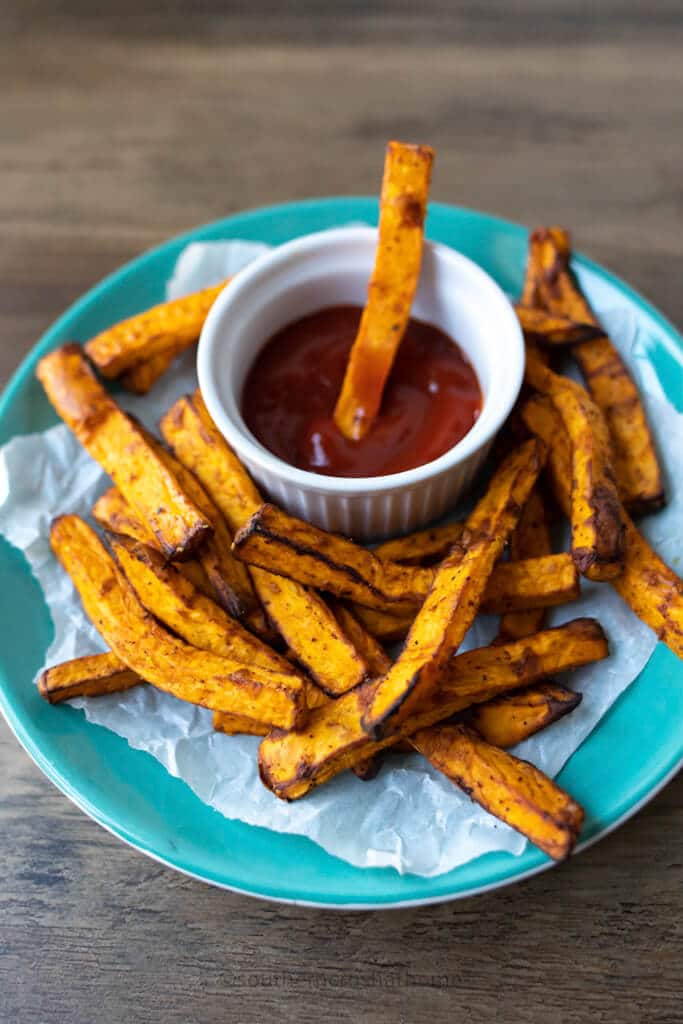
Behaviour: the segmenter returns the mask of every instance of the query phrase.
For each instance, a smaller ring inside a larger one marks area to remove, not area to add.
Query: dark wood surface
[[[439,150],[433,196],[528,222],[554,221],[572,226],[579,246],[637,285],[677,323],[683,323],[681,240],[683,236],[682,14],[679,2],[447,3],[267,3],[168,3],[5,0],[0,7],[0,379],[2,383],[54,317],[95,281],[147,247],[196,224],[250,206],[312,195],[377,192],[383,142],[392,135],[430,142]],[[0,1022],[69,1022],[357,1021],[650,1022],[681,1021],[683,777],[672,783],[636,818],[571,863],[513,888],[450,905],[382,914],[335,914],[271,905],[211,889],[159,866],[114,840],[73,807],[34,767],[3,724],[0,728]]]

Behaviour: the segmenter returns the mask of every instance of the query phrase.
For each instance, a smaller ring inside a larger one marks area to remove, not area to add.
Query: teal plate
[[[130,749],[123,739],[101,727],[88,724],[82,713],[67,706],[49,707],[39,697],[33,681],[52,636],[52,624],[41,591],[22,555],[0,539],[0,707],[19,741],[48,778],[91,817],[132,846],[167,865],[209,883],[272,900],[339,908],[382,908],[445,901],[511,883],[550,866],[550,860],[530,845],[518,858],[505,853],[490,853],[435,879],[398,874],[392,869],[357,869],[328,854],[307,838],[281,834],[227,819],[201,802],[183,782],[169,775],[151,755]],[[359,220],[376,223],[377,203],[372,199],[337,198],[297,203],[244,213],[195,230],[141,256],[91,290],[56,322],[15,374],[0,403],[0,444],[16,435],[45,429],[56,419],[33,373],[42,354],[69,339],[85,339],[116,321],[163,300],[165,283],[182,248],[190,241],[239,238],[277,244],[308,233]],[[671,778],[683,762],[683,664],[660,643],[640,676],[625,692],[564,768],[558,780],[587,808],[582,846],[597,840],[637,810]],[[520,291],[526,256],[527,229],[486,215],[432,203],[427,224],[427,236],[457,248],[484,267],[510,293]],[[576,265],[584,285],[599,308],[630,306],[639,321],[649,358],[672,401],[683,397],[683,339],[653,307],[621,281],[590,261],[577,256]]]

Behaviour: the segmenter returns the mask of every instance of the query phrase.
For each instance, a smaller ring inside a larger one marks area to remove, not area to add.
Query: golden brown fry
[[[529,243],[527,254],[527,262],[525,270],[525,275],[519,304],[526,308],[543,308],[540,292],[540,283],[541,269],[539,264],[537,248]]]
[[[402,565],[377,558],[375,553],[340,536],[328,533],[265,503],[235,537],[233,549],[237,556],[249,564],[296,580],[300,583],[330,592],[338,598],[353,600],[360,606],[398,617],[404,623],[411,620],[432,586],[439,569]],[[546,607],[575,599],[578,594],[578,577],[569,555],[562,554],[497,565],[485,589],[481,610],[501,613],[514,609]],[[463,534],[462,547],[467,548],[467,537]],[[361,614],[364,624],[372,620]],[[370,633],[381,635],[370,626]]]
[[[165,373],[178,357],[178,352],[172,349],[152,357],[134,366],[120,377],[120,381],[125,389],[135,394],[142,395],[147,394],[161,376]]]
[[[554,682],[547,682],[502,695],[485,703],[474,705],[457,717],[456,721],[476,730],[481,738],[494,746],[505,748],[514,746],[557,721],[572,711],[581,703],[582,695]],[[392,752],[410,752],[418,747],[411,736],[396,743],[392,748]],[[429,731],[439,732],[441,725],[434,725]]]
[[[344,436],[353,440],[361,440],[370,428],[379,410],[385,384],[409,320],[411,307],[419,279],[423,242],[423,230],[434,152],[430,147],[403,144],[393,141],[387,147],[380,203],[380,214],[375,264],[368,288],[368,298],[348,361],[342,388],[334,413],[335,422]]]
[[[637,513],[656,510],[665,502],[663,479],[649,425],[635,385],[618,351],[603,331],[599,337],[576,345],[573,352],[595,403],[603,413],[612,442],[615,474],[623,503]],[[570,243],[568,233],[559,227],[537,229],[530,237],[530,247],[542,271],[540,278],[540,296],[542,305],[550,311],[584,323],[600,326],[590,306],[581,292],[570,268]]]
[[[142,605],[161,622],[170,628],[192,646],[253,666],[268,668],[275,672],[286,673],[294,672],[292,665],[245,629],[216,603],[196,589],[191,582],[153,550],[126,537],[110,535],[109,542],[117,562],[135,591]]]
[[[372,609],[393,618],[386,621],[389,634],[399,635],[424,600],[437,575],[438,569],[404,565],[379,559],[373,552],[342,537],[326,532],[265,503],[235,537],[234,548],[236,555],[247,563],[296,580],[305,585],[326,590],[338,598],[354,600],[359,608]],[[504,613],[513,609],[543,608],[573,600],[578,596],[578,576],[570,555],[565,553],[500,564],[496,566],[486,586],[481,609],[490,613]],[[359,611],[359,616],[365,625],[374,621],[374,617]],[[383,635],[383,629],[371,626],[368,630],[376,636]],[[463,534],[463,548],[467,548],[467,538]]]
[[[481,613],[505,615],[514,611],[543,609],[568,603],[578,598],[580,592],[579,575],[569,552],[512,562],[500,563],[495,567],[486,587],[480,609]],[[368,608],[355,603],[352,610],[368,632],[383,643],[390,644],[404,639],[415,618],[416,610],[400,615],[393,614],[386,608]]]
[[[339,602],[330,602],[334,614],[345,634],[363,658],[368,668],[371,677],[379,677],[388,671],[391,665],[391,660],[384,649],[372,634],[368,632],[351,610]],[[377,759],[372,757],[353,766],[351,770],[358,778],[367,781],[375,777],[379,769],[379,763]]]
[[[582,695],[552,681],[535,684],[527,688],[507,693],[480,704],[473,705],[454,719],[476,730],[485,741],[503,749],[514,746],[564,717],[580,704]],[[393,752],[412,752],[411,737],[398,742],[391,748]]]
[[[400,655],[387,674],[380,680],[363,716],[363,725],[368,732],[377,737],[392,732],[436,687],[440,677],[476,616],[489,578],[543,465],[545,455],[544,446],[535,439],[522,445],[505,460],[495,473],[484,496],[480,500],[466,522],[467,548],[461,549],[457,545],[436,571],[433,584],[412,626]]]
[[[89,357],[105,377],[115,378],[138,364],[171,351],[177,356],[198,339],[204,322],[213,303],[228,282],[224,281],[220,284],[172,301],[160,304],[115,325],[96,336],[86,344],[85,349]]]
[[[453,522],[433,527],[384,542],[373,549],[375,555],[384,560],[391,561],[404,565],[430,565],[443,559],[461,538],[464,527],[463,522]]]
[[[194,394],[181,397],[163,417],[160,423],[162,437],[180,461],[194,473],[221,511],[233,533],[238,531],[262,503],[261,495],[246,470],[212,421],[198,389]]]
[[[625,526],[611,461],[610,441],[605,423],[600,411],[584,389],[573,381],[553,373],[538,359],[535,348],[527,347],[526,376],[530,385],[550,398],[560,415],[572,444],[572,483],[571,502],[572,554],[580,572],[592,580],[609,581],[622,573],[625,557]]]
[[[213,717],[213,726],[215,730],[231,735],[238,735],[242,734],[266,737],[272,730],[272,726],[268,723],[247,716],[215,711]],[[307,709],[312,710],[320,707],[334,699],[329,697],[309,680],[307,685],[306,702]]]
[[[250,621],[259,631],[265,632],[266,624],[252,585],[251,577],[243,565],[232,555],[232,536],[221,513],[192,472],[159,442],[147,434],[147,440],[177,479],[183,489],[200,510],[211,525],[213,531],[199,550],[198,557],[216,593],[219,603],[232,615],[239,618],[253,617]]]
[[[579,576],[571,556],[565,552],[557,554],[497,564],[489,580],[480,610],[489,614],[505,614],[512,611],[542,609],[568,603],[578,598],[580,591]]]
[[[624,571],[620,577],[612,581],[614,588],[629,606],[679,658],[683,658],[683,581],[656,553],[627,516],[627,555]]]
[[[385,608],[395,606],[398,612],[419,606],[429,591],[435,576],[435,570],[411,566],[404,566],[378,558],[373,552],[341,536],[329,533],[289,514],[268,503],[264,503],[235,536],[233,548],[236,557],[248,563],[283,575],[315,588],[330,591],[340,598],[354,600],[371,607]]]
[[[463,723],[475,729],[486,742],[501,748],[511,747],[558,720],[575,709],[581,701],[582,695],[554,682],[547,682],[507,694],[482,704],[475,705],[463,714]]]
[[[679,657],[683,658],[683,581],[655,552],[640,533],[627,514],[623,513],[626,525],[626,553],[623,574],[611,582],[624,601]],[[546,443],[549,449],[549,467],[556,467],[551,476],[559,504],[566,508],[569,501],[565,467],[568,458],[569,440],[555,409],[542,399],[531,399],[523,411],[524,419],[530,429]]]
[[[531,433],[538,437],[546,444],[548,455],[545,470],[550,482],[554,496],[561,510],[567,518],[571,519],[572,455],[571,443],[563,424],[562,418],[550,399],[542,395],[534,395],[522,406],[521,415],[523,421]]]
[[[257,593],[269,617],[299,661],[320,686],[331,695],[345,692],[368,677],[368,668],[350,641],[346,638],[331,612],[320,597],[297,583],[258,569],[252,569],[251,574]],[[198,391],[194,396],[180,399],[161,421],[162,434],[179,459],[194,472],[223,514],[232,530],[238,530],[262,503],[261,496],[245,470],[211,420]]]
[[[547,676],[605,658],[608,652],[605,636],[598,623],[588,619],[578,619],[563,626],[517,641],[467,652],[453,658],[435,691],[402,723],[394,734],[375,742],[363,729],[362,717],[380,684],[376,681],[369,682],[310,714],[305,727],[288,733],[274,732],[261,743],[259,753],[260,774],[265,784],[280,798],[295,799],[344,770],[417,731],[444,720],[474,704],[489,700],[505,692],[526,686]]]
[[[163,629],[139,602],[133,590],[92,529],[76,516],[62,516],[53,522],[51,532],[52,548],[78,590],[86,612],[113,652],[131,669],[151,684],[181,699],[216,710],[248,715],[289,729],[298,723],[305,711],[306,685],[294,672],[280,673],[261,667],[246,666],[239,661],[192,648]]]
[[[421,731],[411,737],[415,747],[436,767],[485,809],[520,832],[555,860],[562,860],[570,854],[578,839],[584,819],[583,809],[564,791],[534,766],[487,743],[473,730],[460,723]]]
[[[112,652],[76,658],[44,670],[39,677],[38,686],[39,692],[49,703],[54,704],[77,697],[96,696],[122,691],[137,685],[141,682],[139,675],[130,669]]]
[[[181,487],[174,475],[147,442],[143,432],[118,406],[98,382],[78,345],[66,345],[41,359],[36,373],[57,412],[74,432],[87,451],[111,477],[125,498],[149,525],[168,558],[179,558],[187,555],[211,533],[211,524]]]
[[[604,333],[600,327],[590,323],[578,323],[565,316],[535,307],[529,307],[517,304],[515,310],[523,332],[535,341],[552,346],[572,344],[602,336]]]
[[[396,615],[389,612],[369,608],[356,604],[351,606],[355,616],[361,623],[366,631],[375,637],[379,642],[389,645],[403,641],[407,635],[414,621],[417,610],[401,615]]]
[[[179,573],[183,576],[201,593],[212,600],[217,600],[217,595],[209,580],[207,575],[200,562],[193,560],[186,560],[188,561],[175,563],[175,567]]]
[[[139,517],[125,500],[116,487],[111,487],[98,499],[92,509],[93,518],[108,532],[131,538],[160,553],[162,548],[146,523]],[[175,563],[175,568],[193,584],[202,594],[220,603],[221,597],[211,583],[202,563],[194,559],[189,559]],[[206,544],[200,554],[212,563],[213,557],[210,547],[207,554]]]
[[[364,626],[353,612],[344,605],[336,601],[329,601],[330,605],[334,615],[345,635],[349,639],[361,656],[366,664],[371,677],[379,677],[388,671],[391,665],[391,660],[380,643]]]
[[[92,509],[93,517],[99,525],[111,532],[128,536],[162,553],[162,548],[160,543],[145,520],[131,506],[116,487],[112,486],[99,497]]]
[[[513,562],[529,557],[550,555],[551,549],[551,538],[543,499],[537,485],[532,492],[523,509],[518,523],[510,538],[510,557]],[[531,635],[542,629],[546,616],[546,608],[535,608],[508,612],[501,618],[499,633],[500,639],[516,639]],[[578,579],[576,583],[578,590]]]
[[[266,723],[247,716],[215,711],[213,715],[213,727],[215,731],[224,733],[228,735],[241,735],[266,736],[270,731],[270,726]]]

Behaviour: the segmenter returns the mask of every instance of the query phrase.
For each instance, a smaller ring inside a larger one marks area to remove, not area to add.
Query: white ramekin
[[[435,324],[456,340],[476,371],[483,394],[482,412],[470,432],[453,448],[432,462],[408,471],[380,477],[349,479],[315,474],[291,466],[265,448],[250,432],[241,416],[241,395],[247,373],[260,349],[283,326],[307,314],[334,304],[364,304],[377,246],[377,229],[351,226],[306,236],[272,250],[244,269],[214,303],[201,334],[198,352],[199,386],[213,420],[265,493],[277,504],[319,526],[365,540],[410,531],[440,517],[457,502],[481,466],[495,436],[511,410],[521,387],[524,365],[523,337],[512,305],[492,278],[466,257],[442,244],[425,243],[420,282],[412,310],[414,316]]]

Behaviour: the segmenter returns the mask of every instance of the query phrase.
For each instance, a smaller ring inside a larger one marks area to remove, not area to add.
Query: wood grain
[[[447,3],[336,2],[167,3],[5,0],[0,9],[0,379],[2,383],[46,327],[79,294],[130,257],[176,232],[242,208],[304,196],[377,192],[383,144],[392,134],[437,146],[434,198],[485,209],[524,222],[555,221],[573,226],[578,245],[634,283],[678,323],[682,322],[683,135],[680,130],[683,25],[678,1],[663,2]],[[274,906],[208,888],[168,871],[121,845],[81,814],[43,778],[2,724],[0,751],[0,845],[5,877],[0,892],[0,1020],[82,1023],[130,1021],[186,1024],[196,1021],[392,1021],[607,1022],[679,1022],[683,854],[683,778],[676,780],[631,822],[568,865],[506,890],[452,905],[383,914],[336,914]]]

